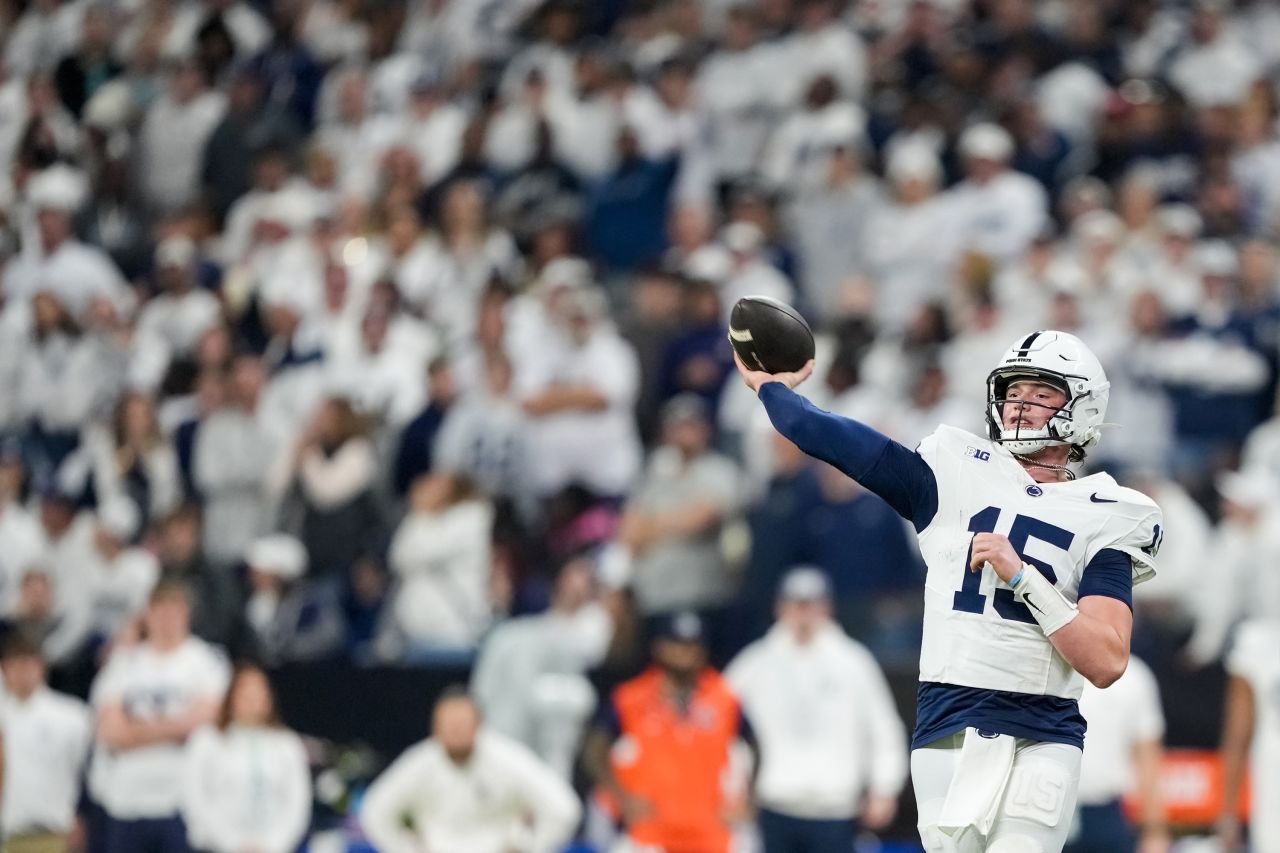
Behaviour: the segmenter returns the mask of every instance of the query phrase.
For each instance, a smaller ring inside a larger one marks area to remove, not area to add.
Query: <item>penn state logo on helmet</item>
[[[1083,459],[1086,451],[1098,442],[1105,416],[1110,386],[1100,362],[1082,341],[1074,335],[1054,330],[1041,330],[1020,337],[1006,352],[987,380],[987,421],[989,437],[1014,453],[1029,454],[1051,445],[1070,445],[1072,461]],[[1021,427],[1007,429],[1003,426],[1002,411],[1009,387],[1019,380],[1037,381],[1059,388],[1067,396],[1067,402],[1052,415],[1043,427],[1036,429]]]

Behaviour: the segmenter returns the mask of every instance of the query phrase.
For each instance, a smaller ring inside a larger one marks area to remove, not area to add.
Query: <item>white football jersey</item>
[[[1036,483],[1014,456],[996,442],[952,427],[940,426],[917,450],[935,474],[938,500],[937,512],[918,537],[927,566],[924,625],[919,680],[989,690],[1078,699],[1084,680],[1055,650],[1028,610],[989,565],[979,572],[969,572],[971,540],[978,531],[1005,534],[1026,562],[1037,567],[1069,600],[1075,602],[1085,567],[1102,549],[1118,549],[1132,559],[1134,584],[1150,579],[1156,569],[1153,560],[1161,539],[1161,512],[1154,502],[1139,492],[1121,487],[1105,472],[1062,483]]]

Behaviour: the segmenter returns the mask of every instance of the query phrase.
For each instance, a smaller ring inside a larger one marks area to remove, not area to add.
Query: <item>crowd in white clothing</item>
[[[818,331],[818,373],[805,389],[819,405],[867,422],[911,447],[942,422],[982,432],[986,373],[1018,332],[1053,327],[1081,336],[1107,369],[1113,425],[1087,461],[1157,498],[1168,519],[1161,582],[1139,587],[1136,644],[1160,677],[1228,664],[1239,677],[1258,668],[1232,656],[1240,626],[1280,620],[1280,412],[1280,7],[1263,0],[619,0],[297,0],[30,0],[0,7],[0,621],[38,639],[55,685],[102,704],[162,580],[190,589],[192,631],[203,642],[268,666],[319,661],[475,664],[475,694],[498,733],[523,742],[564,773],[597,697],[585,674],[624,672],[644,656],[646,623],[684,608],[706,615],[719,664],[764,632],[778,579],[793,564],[816,563],[833,578],[836,616],[890,670],[901,660],[903,609],[918,605],[914,574],[871,571],[876,560],[914,565],[898,520],[779,440],[734,372],[724,326],[736,298],[762,293],[797,305]],[[293,749],[222,727],[230,751]],[[216,849],[226,820],[195,829]]]

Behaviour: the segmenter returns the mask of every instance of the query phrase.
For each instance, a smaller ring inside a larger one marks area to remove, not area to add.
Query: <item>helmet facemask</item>
[[[1108,403],[1110,387],[1101,363],[1076,336],[1053,330],[1040,330],[1020,339],[1013,344],[987,379],[987,436],[1013,453],[1023,455],[1032,454],[1051,446],[1069,446],[1068,462],[1078,462],[1084,459],[1086,451],[1097,443]],[[1017,428],[1005,429],[1003,415],[1005,404],[1012,403],[1043,408],[1045,404],[1030,400],[1008,400],[1009,385],[1021,380],[1043,383],[1066,393],[1066,402],[1052,414],[1040,429]]]
[[[1014,454],[1024,455],[1031,454],[1050,446],[1072,444],[1073,424],[1072,409],[1079,398],[1072,395],[1068,376],[1032,368],[1020,367],[994,370],[988,379],[988,400],[987,419],[989,436]],[[1067,401],[1061,406],[1053,408],[1032,400],[1008,400],[1007,395],[1009,387],[1019,381],[1031,381],[1051,386],[1063,393]],[[1052,414],[1040,428],[1016,426],[1009,429],[1004,426],[1003,412],[1005,405],[1019,405],[1029,408],[1052,410]],[[1084,457],[1083,449],[1072,446],[1072,462]]]

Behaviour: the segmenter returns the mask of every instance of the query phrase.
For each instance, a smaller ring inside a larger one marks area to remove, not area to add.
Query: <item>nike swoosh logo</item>
[[[1093,493],[1090,497],[1091,502],[1096,503],[1114,503],[1119,501],[1115,499],[1100,498],[1097,493]]]
[[[1036,605],[1034,604],[1029,595],[1023,595],[1023,600],[1025,604],[1039,612],[1043,613],[1044,611]]]

